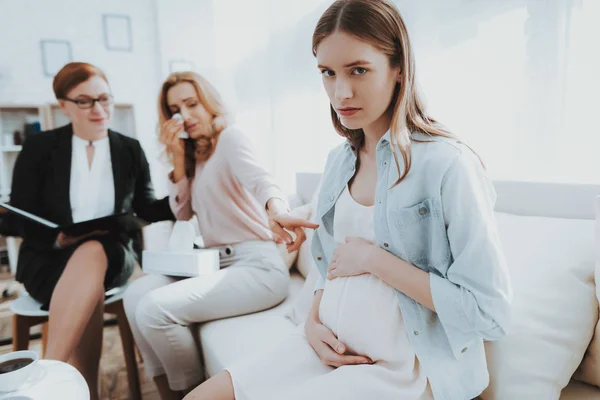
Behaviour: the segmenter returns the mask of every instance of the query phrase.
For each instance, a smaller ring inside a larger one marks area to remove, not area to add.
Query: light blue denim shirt
[[[511,292],[509,277],[498,236],[493,210],[496,196],[492,184],[478,158],[469,148],[455,140],[413,133],[411,137],[428,143],[412,142],[412,165],[408,175],[400,184],[390,189],[399,177],[392,152],[389,132],[379,140],[376,151],[378,174],[375,198],[375,237],[380,247],[413,265],[429,273],[433,301],[437,312],[432,311],[397,290],[397,298],[409,339],[427,377],[436,400],[454,400],[471,399],[479,395],[490,383],[484,348],[484,340],[496,340],[503,336],[509,319]],[[347,141],[330,152],[322,179],[317,209],[319,224],[312,243],[312,253],[321,275],[315,289],[322,289],[328,266],[337,245],[333,238],[335,202],[355,172],[356,151]]]

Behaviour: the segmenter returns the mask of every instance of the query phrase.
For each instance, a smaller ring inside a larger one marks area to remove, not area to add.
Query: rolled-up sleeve
[[[229,128],[221,134],[220,140],[225,147],[227,152],[227,159],[231,166],[233,173],[244,187],[248,189],[255,197],[262,207],[266,207],[268,201],[273,198],[279,198],[287,205],[287,199],[268,171],[257,161],[253,147],[249,138],[242,132],[235,128]]]
[[[456,357],[476,339],[496,340],[505,335],[510,313],[510,303],[512,295],[508,271],[499,240],[493,209],[496,197],[495,191],[478,158],[471,151],[467,150],[459,154],[445,174],[441,192],[443,212],[453,261],[448,270],[446,278],[430,273],[430,284],[432,296],[436,311],[450,343],[453,352]]]
[[[325,281],[323,277],[319,275],[319,276],[315,284],[313,291],[313,293],[319,290],[323,290],[325,287]]]
[[[173,213],[177,220],[190,220],[193,216],[193,212],[191,202],[191,186],[190,180],[186,177],[184,177],[177,182],[174,182],[172,172],[169,176],[169,204]]]

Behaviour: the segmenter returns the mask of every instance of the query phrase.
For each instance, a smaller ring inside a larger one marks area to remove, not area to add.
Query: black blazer
[[[11,204],[61,225],[73,222],[70,201],[70,182],[73,128],[70,124],[53,130],[31,135],[26,141],[14,167],[11,194]],[[138,141],[113,131],[109,130],[108,134],[109,138],[115,193],[115,213],[126,212],[133,212],[143,219],[152,222],[174,219],[167,197],[160,200],[156,200],[151,180],[149,166],[143,150]],[[32,222],[25,222],[20,225],[23,241],[21,252],[52,250],[57,233]],[[138,254],[142,247],[141,232],[121,236],[124,241],[134,240],[134,248]]]

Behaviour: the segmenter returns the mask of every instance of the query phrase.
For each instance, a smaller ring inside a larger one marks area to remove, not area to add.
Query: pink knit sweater
[[[266,209],[267,200],[275,197],[287,202],[285,197],[273,178],[256,160],[249,138],[236,128],[228,127],[221,133],[214,153],[207,162],[197,164],[195,176],[192,180],[185,177],[178,182],[170,184],[170,207],[178,220],[187,220],[197,214],[200,230],[206,247],[211,247],[253,240],[272,240],[272,235],[268,227]]]

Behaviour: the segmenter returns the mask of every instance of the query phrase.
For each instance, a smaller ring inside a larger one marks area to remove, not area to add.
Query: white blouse
[[[91,142],[95,149],[90,169],[88,161],[86,148],[90,142],[73,135],[72,140],[72,152],[70,186],[70,198],[72,217],[74,223],[102,217],[113,214],[115,205],[115,190],[109,141],[108,137]]]
[[[334,224],[334,238],[337,243],[344,243],[347,237],[359,237],[372,242],[376,242],[374,223],[374,206],[365,206],[357,202],[352,196],[347,184],[335,205]]]

